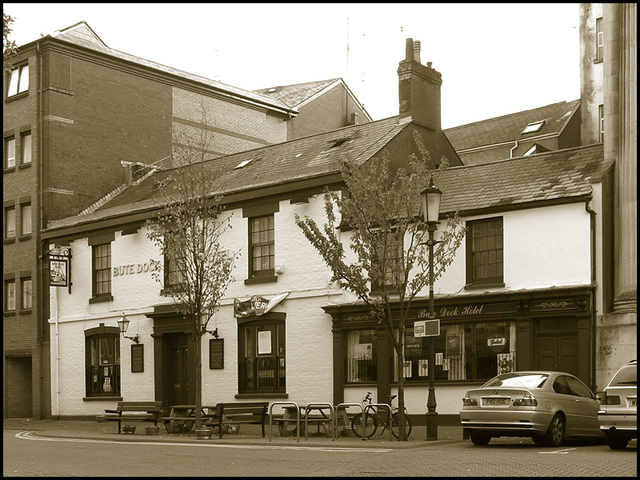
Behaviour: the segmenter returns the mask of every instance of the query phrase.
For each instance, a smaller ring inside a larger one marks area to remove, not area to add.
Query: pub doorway
[[[168,386],[169,405],[178,405],[191,404],[195,403],[195,382],[192,381],[193,373],[193,361],[191,351],[189,347],[189,336],[184,333],[171,333],[163,336],[167,344],[165,365],[168,376],[167,380]]]
[[[579,376],[580,372],[578,364],[578,346],[577,323],[576,318],[548,318],[540,321],[538,326],[537,347],[537,369],[544,370],[560,371]]]

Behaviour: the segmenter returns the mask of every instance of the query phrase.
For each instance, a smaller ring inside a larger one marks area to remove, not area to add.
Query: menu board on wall
[[[210,369],[224,369],[224,339],[210,339]]]
[[[135,345],[131,345],[131,372],[144,372],[144,344],[137,344]]]

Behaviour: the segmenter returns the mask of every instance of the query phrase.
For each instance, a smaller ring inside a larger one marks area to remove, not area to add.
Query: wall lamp
[[[131,337],[127,336],[126,333],[130,322],[126,317],[124,313],[123,313],[119,320],[117,321],[120,331],[120,332],[123,337],[131,340],[137,344],[139,344],[139,335],[136,334],[135,336]]]

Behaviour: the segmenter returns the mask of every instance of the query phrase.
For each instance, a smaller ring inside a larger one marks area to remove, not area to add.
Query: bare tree
[[[173,157],[175,168],[161,173],[167,177],[161,184],[162,195],[160,209],[154,217],[147,222],[148,231],[147,235],[159,248],[165,259],[165,271],[155,275],[157,280],[165,283],[165,289],[173,297],[177,309],[191,324],[195,346],[196,386],[196,428],[201,428],[202,377],[201,338],[206,333],[208,323],[218,306],[229,284],[233,279],[231,274],[237,254],[223,248],[222,235],[231,228],[230,217],[222,218],[223,208],[220,203],[222,197],[214,193],[219,186],[215,184],[209,163],[205,159],[212,136],[205,127],[188,130],[182,130],[174,132],[174,152]],[[202,126],[207,127],[206,110],[202,107]]]
[[[426,244],[427,230],[421,211],[421,193],[429,184],[430,179],[439,175],[448,162],[443,158],[441,170],[429,170],[429,154],[418,135],[414,139],[421,154],[420,158],[413,154],[403,168],[387,154],[360,165],[348,160],[342,161],[342,174],[346,188],[342,193],[326,191],[325,196],[325,210],[328,221],[320,228],[313,218],[296,216],[296,223],[324,260],[333,273],[332,281],[339,281],[342,287],[356,295],[368,308],[371,317],[384,327],[397,356],[396,371],[400,424],[400,440],[407,440],[404,411],[404,383],[403,368],[405,355],[404,340],[409,311],[412,302],[429,283],[429,262]],[[464,235],[459,216],[454,215],[448,220],[446,228],[440,230],[440,240],[434,253],[434,279],[439,278],[452,261]],[[358,259],[354,262],[348,262],[341,236],[341,230],[349,235],[349,246]]]

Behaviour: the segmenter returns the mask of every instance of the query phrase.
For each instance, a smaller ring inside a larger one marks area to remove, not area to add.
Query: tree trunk
[[[195,413],[196,415],[195,426],[196,430],[201,428],[201,417],[202,403],[201,390],[202,376],[201,372],[202,368],[201,347],[201,336],[197,333],[193,336],[195,336],[195,361],[196,365],[195,386],[195,398],[196,400],[195,405],[196,409]]]

